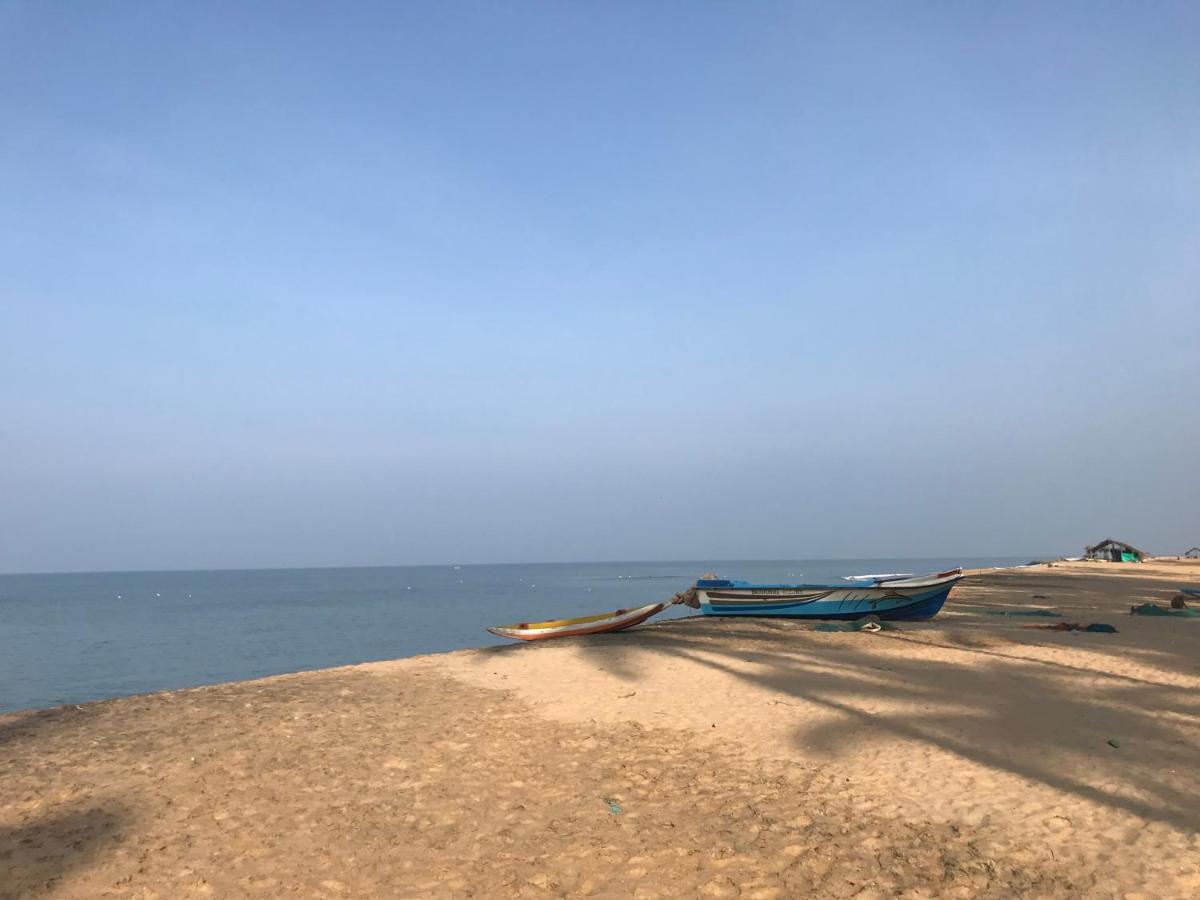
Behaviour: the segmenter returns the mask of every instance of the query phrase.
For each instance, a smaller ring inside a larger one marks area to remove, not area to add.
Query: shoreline
[[[1200,564],[1071,570],[1055,565],[977,575],[957,587],[941,616],[882,634],[821,633],[796,620],[686,617],[597,638],[461,650],[0,715],[0,885],[13,885],[12,896],[496,896],[792,896],[801,891],[831,896],[1189,896],[1200,890],[1200,621],[1131,618],[1130,604],[1169,598],[1173,584],[1196,583]],[[1051,606],[1070,620],[1112,622],[1118,634],[1061,633],[1024,627],[1039,620],[985,614],[987,609]]]
[[[0,601],[7,623],[0,636],[0,711],[42,708],[382,660],[489,645],[498,640],[485,632],[485,626],[506,622],[586,615],[665,599],[691,585],[701,568],[688,573],[678,565],[655,563],[644,565],[498,567],[330,570],[186,573],[0,578]],[[883,571],[878,560],[798,568],[728,563],[728,570],[751,580],[777,580],[789,572],[818,581],[849,572]],[[1018,560],[969,560],[994,566]]]
[[[110,701],[116,699],[130,699],[162,693],[272,678],[287,675],[321,671],[384,662],[494,647],[482,634],[484,626],[481,622],[479,643],[411,654],[382,652],[371,657],[298,668],[283,666],[263,674],[253,674],[248,677],[230,676],[195,683],[169,684],[145,690],[89,698],[69,699],[59,703],[8,708],[0,708],[0,716]],[[964,568],[964,575],[971,578],[1008,572],[1056,570],[1065,574],[1141,576],[1147,578],[1159,578],[1169,581],[1192,577],[1200,581],[1200,560],[1181,557],[1156,557],[1138,565],[1102,562],[1077,562],[1058,560],[1035,564],[1023,564],[977,568]],[[581,615],[599,610],[593,609],[584,612],[574,611],[566,615]],[[274,570],[247,569],[235,571],[253,572]],[[550,616],[556,611],[547,608],[545,615]],[[324,572],[330,567],[310,569]],[[188,574],[172,570],[166,574]],[[51,573],[50,577],[58,577],[58,573]]]

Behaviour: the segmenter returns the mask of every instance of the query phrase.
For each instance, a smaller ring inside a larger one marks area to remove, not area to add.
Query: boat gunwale
[[[651,616],[665,605],[661,603],[655,603],[633,608],[628,608],[582,617],[519,623],[504,625],[490,626],[486,629],[495,634],[502,631],[515,633],[512,635],[506,634],[498,635],[507,637],[517,635],[535,635],[552,633],[575,626],[584,626],[602,623],[617,622],[627,619],[635,619],[638,615]]]
[[[780,583],[776,584],[756,583],[730,579],[703,579],[696,582],[694,589],[701,592],[722,591],[791,591],[799,593],[842,591],[870,591],[932,587],[955,582],[966,576],[960,567],[954,570],[910,577],[900,580],[880,580],[873,583],[850,584],[844,583]]]

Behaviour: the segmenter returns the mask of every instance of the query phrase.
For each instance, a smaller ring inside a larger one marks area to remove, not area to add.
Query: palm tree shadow
[[[904,633],[819,635],[796,621],[681,619],[580,644],[582,652],[613,672],[610,659],[619,654],[623,677],[635,679],[642,653],[668,654],[767,690],[779,698],[812,704],[836,714],[836,720],[796,727],[791,741],[800,752],[835,757],[851,753],[865,740],[905,740],[932,746],[980,765],[1050,786],[1085,800],[1190,831],[1200,830],[1200,788],[1187,768],[1174,763],[1200,739],[1200,709],[1190,689],[1125,674],[1022,655],[1019,640],[1011,640],[1011,651],[938,642],[938,627],[906,624]],[[1087,635],[1088,652],[1113,655],[1119,665],[1138,655],[1136,646],[1104,635]],[[900,651],[905,642],[954,651],[939,658],[917,657]],[[1073,639],[1066,635],[1012,631],[1009,636],[1052,645]],[[1158,657],[1157,664],[1178,664],[1178,672],[1190,672],[1187,648]],[[1118,753],[1106,739],[1129,736],[1128,748]],[[870,709],[882,703],[894,711],[881,714]]]

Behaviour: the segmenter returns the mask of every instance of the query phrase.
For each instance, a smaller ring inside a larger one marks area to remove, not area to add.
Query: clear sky
[[[361,3],[0,2],[0,571],[637,559],[1064,553],[1111,534],[1157,553],[1200,544],[1200,4]]]

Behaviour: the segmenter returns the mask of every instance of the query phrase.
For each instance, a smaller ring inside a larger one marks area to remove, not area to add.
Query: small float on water
[[[940,611],[955,583],[963,577],[962,568],[922,576],[886,575],[872,576],[870,581],[858,580],[853,584],[761,584],[704,576],[691,588],[674,596],[670,601],[589,616],[488,627],[488,631],[497,636],[529,641],[550,638],[599,634],[620,631],[642,623],[669,606],[681,603],[713,616],[764,616],[832,620],[856,620],[870,615],[882,620],[922,620],[932,618]]]

